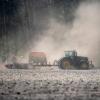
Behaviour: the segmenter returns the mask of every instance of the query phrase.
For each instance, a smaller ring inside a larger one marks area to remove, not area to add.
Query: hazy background
[[[87,56],[91,59],[92,59],[96,66],[99,66],[100,62],[99,52],[100,50],[99,44],[100,40],[100,1],[98,0],[0,0],[0,51],[1,59],[9,59],[10,55],[23,56],[27,56],[29,52],[34,51],[41,51],[46,52],[49,61],[53,61],[54,59],[58,59],[63,56],[64,56],[64,51],[67,50],[74,50],[78,51],[78,54],[83,56]]]

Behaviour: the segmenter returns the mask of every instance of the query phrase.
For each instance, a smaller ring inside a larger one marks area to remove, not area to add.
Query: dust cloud
[[[48,30],[44,30],[44,33],[40,38],[39,42],[36,43],[35,46],[30,49],[30,51],[35,51],[33,50],[40,51],[46,52],[46,53],[48,57],[49,61],[53,61],[54,59],[58,59],[63,56],[64,56],[64,51],[69,50],[76,50],[78,53],[78,55],[85,56],[89,57],[93,62],[96,65],[94,66],[98,66],[99,65],[99,61],[100,57],[99,58],[99,53],[100,47],[99,49],[100,31],[100,27],[99,29],[100,23],[100,3],[98,0],[96,1],[87,0],[87,1],[82,2],[75,11],[74,16],[75,17],[72,23],[66,23],[56,20],[56,18],[50,17],[49,21],[48,22]]]
[[[14,55],[20,57],[20,59],[19,60],[23,58],[25,63],[27,61],[29,53],[32,51],[41,51],[46,53],[48,58],[48,61],[52,62],[56,59],[58,59],[64,56],[64,51],[69,50],[76,50],[80,56],[84,56],[89,57],[90,61],[91,59],[95,65],[95,66],[99,67],[99,61],[100,59],[99,55],[100,47],[99,49],[100,36],[99,34],[100,30],[99,25],[100,27],[100,10],[99,12],[100,6],[100,1],[98,0],[46,0],[21,0],[21,3],[16,0],[14,2],[3,0],[5,1],[0,2],[2,6],[0,10],[1,10],[0,15],[1,20],[2,20],[0,25],[2,26],[0,32],[0,39],[1,37],[0,46],[0,51],[1,49],[0,56],[0,62],[9,61],[10,57],[10,56]],[[8,9],[9,11],[11,13],[8,13]]]

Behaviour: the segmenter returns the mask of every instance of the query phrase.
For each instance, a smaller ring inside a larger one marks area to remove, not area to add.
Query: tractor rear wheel
[[[64,69],[71,69],[71,65],[69,60],[65,58],[62,58],[59,62],[59,68]]]

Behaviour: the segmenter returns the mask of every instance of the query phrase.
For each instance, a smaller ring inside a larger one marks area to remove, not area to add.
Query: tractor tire
[[[63,58],[59,61],[59,65],[58,63],[60,69],[62,69],[66,70],[67,69],[71,69],[71,65],[69,60],[65,58]]]
[[[83,62],[82,64],[81,62],[80,69],[84,70],[89,69],[89,65],[87,63]]]

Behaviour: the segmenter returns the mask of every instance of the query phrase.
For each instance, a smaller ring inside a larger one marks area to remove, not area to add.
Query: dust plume
[[[46,52],[49,61],[53,61],[54,59],[58,59],[64,56],[64,51],[69,50],[76,50],[80,56],[86,56],[90,58],[96,66],[98,66],[100,57],[99,56],[99,50],[100,50],[99,46],[100,34],[99,36],[100,28],[99,30],[100,22],[100,10],[99,12],[100,6],[100,1],[98,0],[37,0],[22,0],[19,2],[16,0],[13,1],[9,0],[0,0],[0,5],[2,5],[0,9],[0,23],[1,27],[0,34],[0,51],[1,49],[0,56],[0,61],[1,63],[3,59],[5,61],[8,59],[13,55],[18,56],[23,56],[28,54],[32,51],[41,51]]]
[[[41,37],[39,42],[37,43],[36,43],[35,47],[31,48],[31,51],[37,50],[38,51],[43,51],[47,53],[49,60],[53,61],[54,59],[58,59],[60,57],[64,56],[64,51],[69,50],[76,50],[78,53],[80,55],[89,57],[97,67],[99,64],[99,59],[100,61],[99,52],[99,43],[100,37],[99,32],[100,34],[100,27],[99,29],[100,23],[100,10],[99,12],[100,6],[100,2],[98,0],[94,1],[88,0],[87,1],[80,3],[80,4],[76,10],[75,9],[74,15],[74,19],[72,23],[65,23],[61,21],[57,20],[53,17],[50,18],[48,22],[49,26],[48,25],[48,30],[44,31],[44,33]]]

